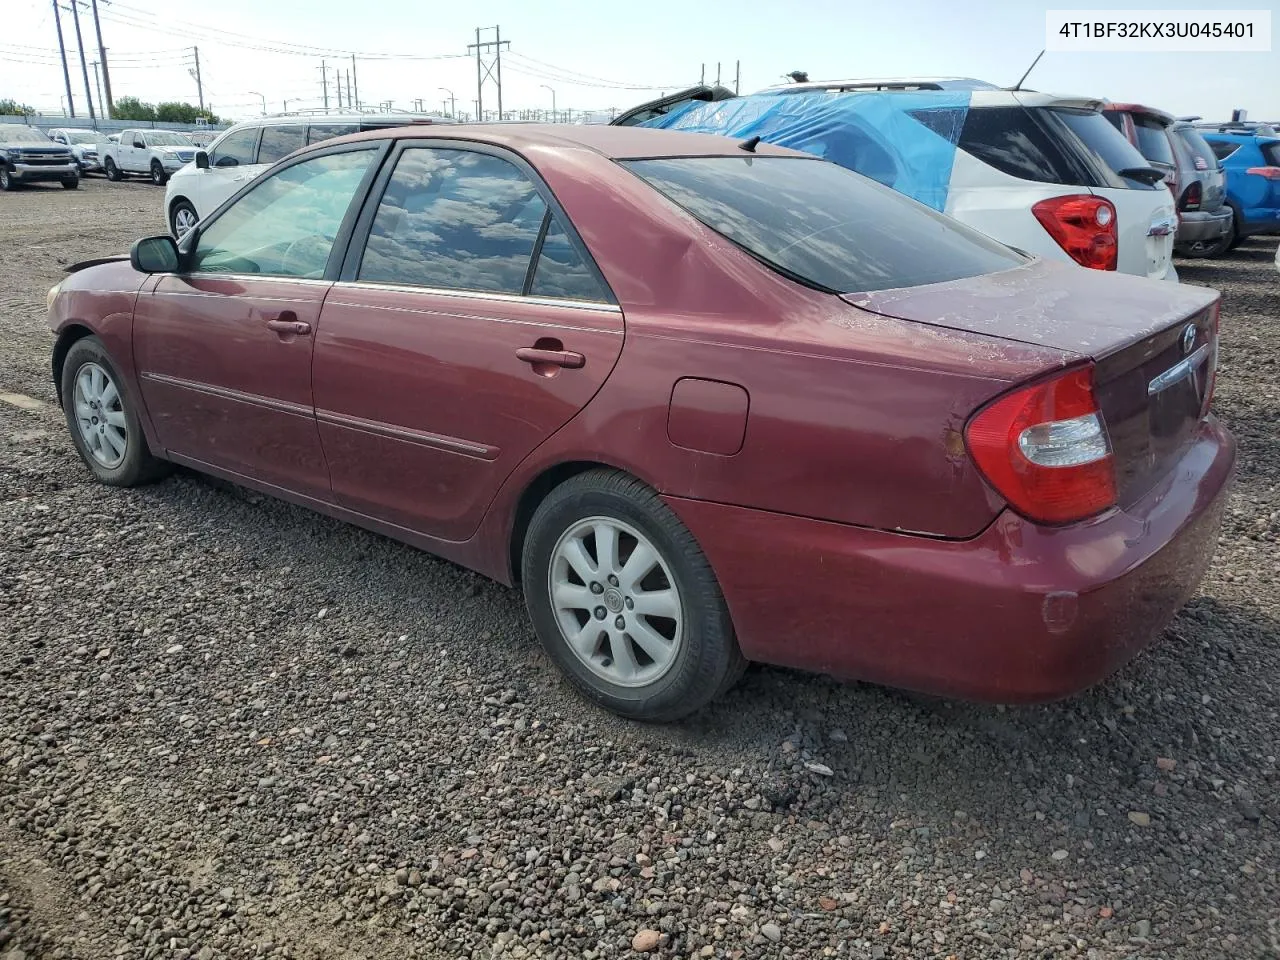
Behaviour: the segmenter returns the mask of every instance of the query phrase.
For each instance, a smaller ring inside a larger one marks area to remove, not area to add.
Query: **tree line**
[[[213,125],[220,124],[219,118],[210,111],[185,102],[164,102],[153,104],[140,101],[137,97],[127,96],[116,100],[111,111],[111,119],[119,120],[168,122],[193,124],[202,119]],[[38,112],[34,108],[10,98],[2,98],[0,102],[0,115],[13,115],[30,116]]]

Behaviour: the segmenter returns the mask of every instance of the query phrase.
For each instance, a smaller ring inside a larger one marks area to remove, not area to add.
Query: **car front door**
[[[611,371],[622,345],[623,316],[579,237],[532,169],[513,156],[470,144],[466,149],[437,142],[406,142],[381,176],[359,222],[341,276],[323,307],[314,363],[316,414],[338,504],[411,530],[451,541],[471,537],[501,483],[524,457],[587,404]]]
[[[319,500],[330,500],[330,486],[315,420],[311,385],[313,344],[322,305],[338,267],[337,241],[349,231],[357,206],[352,199],[364,195],[384,144],[363,142],[304,157],[264,179],[189,238],[182,273],[160,275],[135,306],[134,351],[143,395],[161,444],[178,460],[213,467]]]
[[[130,144],[126,159],[125,169],[131,172],[146,172],[149,168],[148,150],[144,136],[141,131],[133,131],[130,140]]]

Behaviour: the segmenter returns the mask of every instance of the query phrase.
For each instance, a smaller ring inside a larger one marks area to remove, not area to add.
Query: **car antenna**
[[[1015,85],[1010,90],[1017,91],[1021,89],[1022,85],[1043,56],[1046,50],[1042,49],[1030,66]]]
[[[760,135],[756,135],[739,144],[739,148],[750,153],[754,153],[758,145],[762,139]]]

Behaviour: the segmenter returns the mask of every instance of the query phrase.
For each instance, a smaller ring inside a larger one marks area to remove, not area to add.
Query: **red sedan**
[[[101,482],[130,486],[158,477],[171,462],[214,474],[419,546],[523,590],[538,634],[550,655],[586,696],[625,716],[665,720],[688,714],[731,686],[753,659],[961,697],[1017,701],[1065,696],[1103,678],[1151,641],[1194,590],[1212,554],[1234,461],[1234,440],[1209,410],[1216,362],[1218,296],[1212,291],[1032,260],[839,166],[766,144],[635,128],[502,125],[376,132],[317,145],[286,158],[183,237],[142,239],[127,257],[78,268],[50,294],[54,375],[75,447]]]

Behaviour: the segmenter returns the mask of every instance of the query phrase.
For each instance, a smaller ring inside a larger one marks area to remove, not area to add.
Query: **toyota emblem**
[[[1184,329],[1181,336],[1181,348],[1184,355],[1190,353],[1194,345],[1197,334],[1197,330],[1194,324],[1188,324]]]

